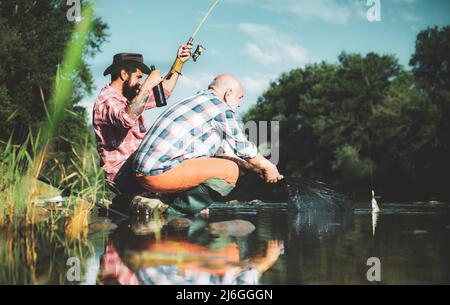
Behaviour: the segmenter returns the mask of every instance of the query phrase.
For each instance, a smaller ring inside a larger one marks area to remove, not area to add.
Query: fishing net
[[[290,178],[285,178],[284,184],[287,191],[288,203],[289,205],[299,211],[310,211],[333,212],[348,212],[353,210],[352,206],[351,195],[347,193],[338,191],[334,189],[329,185],[323,182],[300,178],[288,177]]]

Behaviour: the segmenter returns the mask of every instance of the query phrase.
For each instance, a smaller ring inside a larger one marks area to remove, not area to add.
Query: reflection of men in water
[[[267,183],[275,183],[282,179],[277,167],[258,153],[255,145],[248,141],[238,124],[235,113],[243,96],[243,86],[237,79],[229,75],[225,74],[217,76],[209,86],[209,90],[203,91],[176,104],[167,110],[155,123],[144,139],[136,154],[134,165],[137,179],[141,186],[150,191],[158,193],[178,193],[192,190],[192,194],[186,193],[184,199],[170,205],[174,208],[186,213],[208,212],[207,208],[211,202],[207,198],[208,193],[211,189],[224,196],[231,192],[235,185],[239,175],[238,167],[235,162],[220,158],[215,158],[219,152],[231,148],[235,155],[261,171]]]
[[[155,240],[154,235],[138,236],[128,233],[119,238],[115,232],[115,237],[108,242],[105,252],[101,259],[101,268],[98,280],[99,284],[121,284],[126,285],[149,284],[194,284],[198,285],[209,284],[258,284],[260,278],[277,260],[281,252],[281,241],[268,241],[264,255],[240,261],[239,248],[235,242],[225,242],[218,247],[210,245],[201,245],[192,242],[185,236],[172,234],[168,237],[164,237],[159,241]]]

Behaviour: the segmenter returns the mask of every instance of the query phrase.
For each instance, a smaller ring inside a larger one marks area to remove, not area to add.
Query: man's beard
[[[132,87],[130,86],[130,82],[128,79],[127,81],[123,83],[123,96],[127,98],[130,101],[132,101],[138,94],[140,86],[139,83]]]

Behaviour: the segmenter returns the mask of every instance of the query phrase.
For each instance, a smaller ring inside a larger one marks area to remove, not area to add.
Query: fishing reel
[[[193,54],[192,53],[192,58],[194,62],[196,62],[198,58],[203,52],[203,51],[207,50],[201,45],[197,45],[197,46]]]
[[[192,54],[192,58],[194,62],[197,62],[198,59],[201,54],[206,50],[203,45],[198,44],[194,52]],[[193,43],[194,39],[191,37],[188,42],[188,44],[193,45]]]

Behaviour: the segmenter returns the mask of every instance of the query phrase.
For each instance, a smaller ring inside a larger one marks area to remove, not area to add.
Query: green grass
[[[73,149],[73,156],[68,164],[61,164],[51,146],[58,134],[58,129],[66,114],[66,109],[73,95],[74,75],[79,69],[93,23],[93,3],[86,3],[82,15],[82,21],[76,24],[74,31],[65,51],[63,60],[57,69],[57,73],[50,101],[50,108],[46,110],[47,118],[40,130],[35,133],[31,131],[25,142],[20,145],[13,145],[12,139],[0,143],[0,284],[65,283],[64,272],[67,268],[65,259],[72,256],[84,259],[93,251],[86,236],[89,213],[98,197],[106,194],[103,174],[98,165],[96,150],[86,136],[84,145]],[[39,208],[35,205],[39,197],[50,197],[60,193],[60,189],[69,190],[69,197],[63,208],[51,214],[47,220],[37,223],[36,212]],[[42,177],[52,181],[53,188],[39,181]]]

